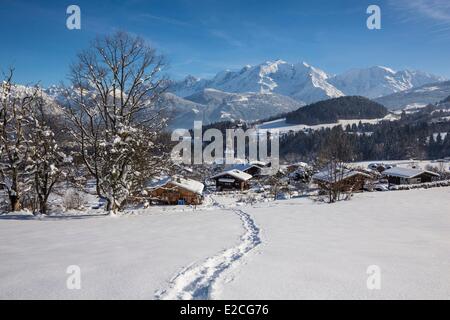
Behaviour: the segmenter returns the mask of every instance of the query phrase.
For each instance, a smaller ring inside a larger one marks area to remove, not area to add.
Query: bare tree
[[[261,182],[265,185],[269,185],[270,187],[269,193],[273,196],[273,200],[277,200],[279,196],[282,192],[287,191],[287,181],[285,180],[284,173],[280,171],[277,171],[276,173],[263,178]]]
[[[97,194],[107,200],[107,211],[114,213],[121,210],[135,183],[142,174],[150,172],[141,172],[143,162],[150,163],[143,169],[155,172],[162,163],[163,154],[157,141],[159,132],[165,124],[158,111],[153,107],[165,89],[167,81],[161,74],[161,70],[164,65],[163,59],[140,38],[119,31],[113,35],[97,39],[89,49],[79,54],[77,63],[71,67],[70,78],[73,87],[68,95],[69,109],[68,114],[73,125],[72,132],[77,144],[79,154],[86,168],[96,181]]]
[[[343,181],[344,176],[348,170],[346,168],[346,163],[352,159],[353,151],[350,141],[346,132],[344,132],[340,126],[331,129],[331,133],[325,143],[321,146],[317,163],[321,168],[323,176],[319,186],[327,192],[329,202],[331,203],[340,200],[342,191],[346,188]]]
[[[31,89],[31,93],[24,88],[21,91],[13,82],[14,69],[10,69],[1,85],[0,118],[0,184],[7,192],[10,204],[10,211],[16,211],[21,209],[21,202],[22,196],[27,190],[27,180],[29,176],[25,170],[28,164],[29,146],[29,127],[31,123],[30,112],[30,107],[36,97],[37,90]]]

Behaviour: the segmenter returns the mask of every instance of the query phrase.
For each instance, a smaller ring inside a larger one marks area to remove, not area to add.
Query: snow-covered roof
[[[157,189],[162,187],[170,183],[174,185],[197,194],[203,194],[204,184],[198,181],[190,179],[184,178],[177,176],[173,176],[175,177],[167,177],[163,179],[157,181],[153,183],[148,184],[147,187],[150,189]]]
[[[372,177],[370,175],[360,171],[347,169],[342,169],[342,171],[338,173],[339,172],[331,173],[328,169],[315,174],[311,177],[315,180],[318,180],[326,182],[337,182],[357,175],[361,175],[366,177],[368,178]]]
[[[214,159],[213,163],[217,165],[232,164],[243,164],[247,163],[247,159],[235,158],[232,157],[231,162],[229,159],[223,158],[218,158]],[[225,152],[227,152],[226,150]]]
[[[259,169],[261,169],[261,167],[257,165],[253,164],[236,164],[234,165],[230,168],[242,171],[244,171],[244,172],[249,169],[253,167],[255,167]]]
[[[306,163],[304,162],[299,162],[297,163],[289,164],[288,167],[290,166],[294,166],[303,167],[305,168],[310,166]]]
[[[404,178],[413,178],[418,176],[424,173],[427,173],[431,175],[438,176],[440,175],[434,172],[420,169],[407,168],[401,167],[393,167],[393,168],[383,171],[383,174],[387,176],[392,176]]]
[[[252,175],[246,173],[240,170],[236,169],[232,169],[230,170],[224,171],[211,177],[212,179],[227,175],[229,175],[239,180],[246,181],[252,178]]]
[[[255,165],[260,167],[264,167],[268,165],[269,165],[270,162],[266,162],[255,160],[256,161],[251,161],[250,164]]]

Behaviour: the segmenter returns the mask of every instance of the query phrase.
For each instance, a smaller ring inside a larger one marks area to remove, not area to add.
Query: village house
[[[342,192],[357,191],[363,190],[366,181],[372,179],[371,175],[361,171],[343,168],[344,169],[337,169],[333,171],[325,170],[315,174],[312,177],[313,182],[317,184],[321,189],[330,190],[330,189],[335,190]]]
[[[299,162],[299,163],[287,165],[285,169],[287,173],[290,180],[295,181],[301,181],[306,182],[310,181],[313,170],[313,168],[309,165],[308,164],[303,162]]]
[[[382,176],[385,176],[390,184],[400,185],[403,184],[416,184],[435,181],[439,179],[440,175],[434,172],[420,169],[416,169],[399,167],[394,167],[384,171]]]
[[[299,170],[306,170],[310,167],[307,163],[303,162],[297,162],[299,163],[290,164],[286,166],[286,170],[289,174]]]
[[[211,179],[215,181],[216,186],[216,190],[220,191],[225,190],[245,190],[249,188],[248,180],[252,179],[252,175],[236,169],[232,169],[230,170],[224,171],[211,177]]]
[[[202,203],[203,197],[203,191],[204,187],[203,183],[190,179],[175,176],[173,177],[169,177],[150,184],[148,187],[149,195],[150,199],[159,203],[174,205],[178,204],[183,205],[197,205]]]

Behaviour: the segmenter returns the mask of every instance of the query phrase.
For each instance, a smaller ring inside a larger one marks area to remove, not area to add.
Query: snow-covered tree
[[[28,191],[28,185],[27,180],[30,176],[26,169],[28,164],[29,146],[29,128],[31,124],[30,107],[36,97],[37,90],[32,89],[31,92],[17,86],[13,82],[13,68],[6,74],[1,86],[0,99],[0,184],[6,192],[8,196],[11,211],[16,211],[21,209],[21,202],[23,194]]]
[[[343,187],[340,182],[343,180],[345,173],[348,169],[346,167],[346,163],[352,160],[353,154],[353,149],[348,137],[347,133],[344,132],[341,126],[338,126],[331,129],[331,133],[321,146],[317,163],[324,174],[324,177],[327,183],[321,184],[321,188],[325,190],[327,194],[329,203],[333,203],[340,200],[343,192]]]
[[[48,209],[47,207],[48,199],[56,183],[60,181],[66,174],[67,165],[71,162],[71,158],[67,156],[60,148],[55,138],[55,132],[51,127],[52,115],[48,114],[45,109],[47,105],[45,101],[41,98],[37,98],[32,105],[30,117],[33,121],[29,128],[30,133],[28,165],[26,171],[32,175],[31,183],[33,187],[36,203],[36,211],[42,214],[46,214]]]
[[[142,181],[142,176],[157,172],[162,163],[163,153],[157,141],[158,133],[165,123],[154,106],[168,82],[160,73],[164,64],[162,58],[140,38],[122,32],[118,32],[110,36],[97,39],[89,49],[79,54],[77,63],[72,66],[70,77],[73,87],[67,98],[69,104],[68,113],[73,126],[72,133],[77,145],[77,151],[89,173],[95,178],[97,194],[107,200],[107,211],[114,213],[122,209],[127,198],[137,186],[137,181]]]

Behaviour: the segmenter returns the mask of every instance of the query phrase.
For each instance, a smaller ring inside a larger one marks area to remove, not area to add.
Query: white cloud
[[[141,20],[156,20],[156,21],[168,24],[179,26],[188,26],[190,25],[188,22],[172,18],[161,16],[159,16],[147,13],[143,13],[137,16],[137,18]]]
[[[423,18],[431,19],[438,23],[450,24],[450,0],[394,0],[396,1],[391,0],[391,4],[396,7],[404,11],[408,11],[406,13],[412,17],[417,16],[417,15]]]
[[[440,42],[450,40],[450,0],[389,0],[389,5],[396,10],[396,20],[401,23],[421,23],[425,25],[431,37],[431,40]]]
[[[235,38],[229,34],[221,30],[213,29],[211,31],[210,29],[210,34],[215,37],[219,39],[223,40],[230,45],[236,47],[243,47],[244,45],[241,41]]]

